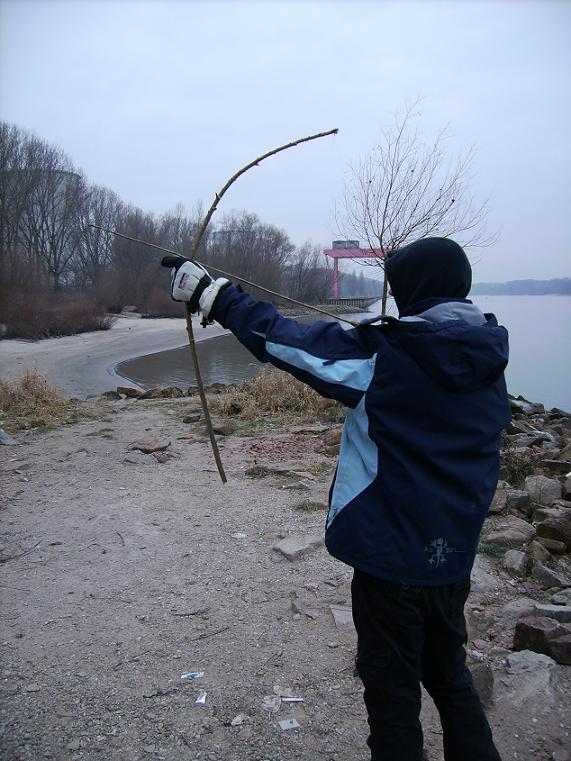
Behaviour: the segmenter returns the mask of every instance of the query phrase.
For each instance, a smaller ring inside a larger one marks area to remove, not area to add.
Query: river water
[[[476,296],[473,301],[484,311],[496,314],[499,322],[508,328],[510,335],[510,361],[506,373],[508,390],[515,395],[520,394],[531,400],[543,402],[548,408],[555,407],[571,410],[571,296]],[[233,383],[248,380],[258,374],[263,366],[231,335],[227,335],[197,343],[199,361],[205,384],[216,382]],[[118,364],[117,372],[146,388],[158,385],[176,385],[183,387],[195,384],[189,346],[149,355]],[[378,314],[379,305],[375,304],[368,310],[373,314]],[[367,316],[360,314],[347,316],[357,321]]]

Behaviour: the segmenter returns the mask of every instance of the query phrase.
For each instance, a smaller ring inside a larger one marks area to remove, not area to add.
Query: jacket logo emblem
[[[446,563],[446,555],[448,554],[462,551],[448,545],[448,541],[443,538],[438,538],[432,540],[424,549],[425,552],[430,553],[428,560],[428,562],[436,568]]]

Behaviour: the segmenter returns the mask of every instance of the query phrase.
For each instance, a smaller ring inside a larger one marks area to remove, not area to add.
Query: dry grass
[[[62,424],[77,422],[83,415],[77,403],[62,399],[58,390],[50,386],[45,378],[35,370],[27,370],[22,377],[17,380],[11,381],[0,379],[0,425],[6,429],[39,428],[52,428]]]
[[[265,370],[253,380],[244,383],[240,388],[223,393],[212,403],[220,414],[250,420],[263,416],[270,417],[291,417],[304,422],[315,420],[330,422],[341,422],[344,418],[344,408],[337,402],[323,398],[308,386],[282,371],[274,370]]]

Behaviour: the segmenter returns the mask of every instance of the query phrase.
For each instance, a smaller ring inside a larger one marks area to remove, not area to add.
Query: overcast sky
[[[472,185],[475,199],[490,196],[489,230],[501,233],[494,247],[471,252],[476,281],[570,276],[571,72],[571,2],[469,2],[293,1],[228,2],[179,0],[0,0],[0,117],[61,146],[91,181],[110,187],[126,200],[159,214],[181,202],[191,210],[200,198],[206,206],[233,171],[268,149],[312,133],[338,127],[340,134],[281,154],[243,176],[224,199],[220,209],[245,209],[281,228],[298,244],[309,238],[327,247],[338,234],[332,212],[350,163],[367,154],[399,108],[422,97],[418,129],[428,141],[442,125],[449,125],[447,148],[451,156],[477,145]]]

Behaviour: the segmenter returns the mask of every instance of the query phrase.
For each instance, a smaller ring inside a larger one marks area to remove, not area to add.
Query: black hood
[[[422,311],[427,306],[425,302],[434,299],[464,299],[469,293],[472,278],[471,267],[464,251],[460,245],[447,238],[432,237],[420,240],[406,246],[390,255],[385,265],[385,270],[400,316],[416,313],[415,305],[420,304],[418,311]]]

